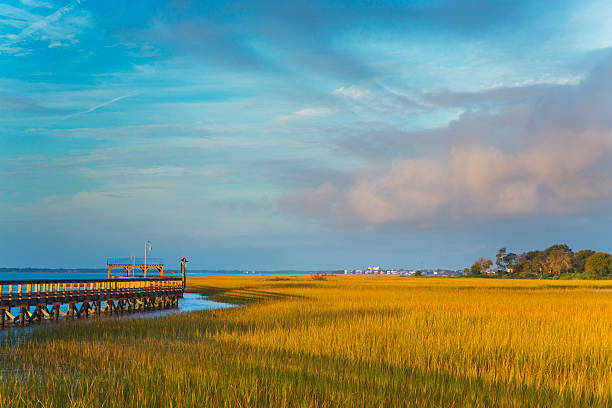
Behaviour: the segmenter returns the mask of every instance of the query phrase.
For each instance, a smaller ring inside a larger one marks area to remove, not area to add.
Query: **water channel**
[[[204,310],[221,309],[236,307],[236,305],[225,303],[211,301],[199,294],[185,292],[183,298],[179,299],[179,303],[178,307],[167,309],[160,309],[156,310],[128,312],[110,315],[103,314],[99,316],[69,320],[63,318],[58,321],[45,321],[29,324],[22,326],[10,324],[6,325],[4,329],[0,329],[0,339],[9,333],[29,331],[38,327],[59,324],[84,322],[94,319],[144,319],[169,315],[174,314],[191,312]],[[81,303],[76,303],[77,307],[81,307]],[[13,312],[18,312],[14,309]]]

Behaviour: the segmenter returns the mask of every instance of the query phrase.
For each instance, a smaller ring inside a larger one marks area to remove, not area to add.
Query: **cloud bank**
[[[412,156],[372,160],[351,174],[351,181],[346,185],[324,181],[317,187],[299,190],[284,197],[281,204],[297,213],[337,224],[354,223],[372,226],[397,223],[407,223],[422,227],[492,218],[521,218],[539,215],[553,216],[588,213],[609,202],[612,197],[612,103],[612,56],[609,56],[583,80],[576,84],[516,87],[478,93],[444,94],[424,96],[424,103],[471,105],[458,119],[442,127],[418,132],[400,132],[392,138],[379,139],[366,133],[359,135],[358,142],[376,151],[383,147],[415,152]]]

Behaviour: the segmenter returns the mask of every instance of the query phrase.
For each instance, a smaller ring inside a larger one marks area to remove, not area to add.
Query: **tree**
[[[519,255],[516,265],[515,271],[521,276],[525,277],[541,275],[544,269],[545,258],[545,254],[541,251],[530,251]]]
[[[471,275],[473,276],[477,276],[486,274],[487,270],[493,265],[493,261],[488,258],[482,257],[477,260],[474,263],[470,269]]]
[[[585,266],[585,271],[584,273],[585,277],[593,279],[601,278],[612,273],[612,256],[609,254],[600,252],[592,255],[587,259]]]
[[[543,251],[544,256],[543,265],[543,272],[556,275],[570,271],[572,268],[573,252],[569,246],[565,244],[555,244]]]
[[[505,247],[499,249],[496,255],[496,261],[495,263],[497,267],[497,273],[500,275],[513,272],[515,268],[515,265],[517,261],[517,255],[513,253],[507,253],[507,249]]]
[[[515,270],[516,265],[518,257],[515,253],[509,253],[504,257],[504,261],[506,265],[506,267],[509,273],[513,273]]]
[[[507,250],[504,246],[497,251],[496,258],[497,274],[501,274],[505,273],[507,269],[507,265],[505,261],[506,253]]]
[[[481,273],[480,267],[475,263],[470,267],[468,276],[479,276]]]
[[[597,253],[591,250],[582,250],[575,253],[567,244],[555,244],[542,251],[536,250],[524,252],[518,255],[507,251],[505,247],[499,249],[496,254],[495,263],[489,258],[480,258],[474,262],[470,268],[464,268],[465,276],[481,276],[491,272],[491,267],[495,266],[497,276],[509,275],[513,277],[559,277],[564,274],[576,273],[588,278],[612,278],[612,254],[602,253]]]
[[[581,250],[575,253],[573,261],[573,268],[575,273],[579,273],[581,274],[585,272],[585,265],[588,258],[597,252],[590,250],[586,250]]]
[[[549,252],[546,261],[547,268],[549,273],[559,275],[563,273],[570,271],[572,267],[572,254],[564,250],[555,248]]]
[[[565,252],[573,254],[573,252],[570,247],[566,244],[555,244],[544,250],[545,253],[549,253],[553,251],[558,251]]]

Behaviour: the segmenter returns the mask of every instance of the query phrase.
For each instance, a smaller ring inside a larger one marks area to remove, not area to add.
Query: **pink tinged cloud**
[[[441,129],[445,143],[434,149],[425,148],[420,156],[395,160],[387,165],[365,167],[352,174],[352,182],[344,187],[325,182],[317,188],[305,189],[284,198],[297,213],[338,224],[353,223],[372,226],[397,223],[406,223],[424,227],[473,219],[513,218],[546,215],[586,214],[612,200],[612,132],[605,119],[612,114],[612,100],[593,108],[577,106],[575,100],[598,99],[600,92],[612,92],[609,81],[602,78],[600,69],[597,76],[577,85],[560,85],[549,94],[540,95],[535,102],[486,116],[490,121],[484,124],[478,115],[469,114]],[[492,141],[491,133],[497,128],[511,129],[513,133],[503,146]],[[557,90],[568,91],[568,100],[559,99]],[[582,126],[572,126],[567,117],[577,118]],[[592,84],[599,81],[603,84],[599,89]],[[521,120],[515,122],[517,110]],[[611,69],[602,72],[612,74]],[[538,115],[544,109],[545,115]]]
[[[344,189],[327,183],[314,189],[302,190],[293,199],[300,202],[301,210],[314,217],[331,219],[337,222],[357,221],[368,224],[409,223],[426,226],[441,222],[458,221],[466,217],[508,217],[533,215],[538,213],[559,215],[576,213],[588,207],[590,203],[609,198],[611,193],[609,184],[606,179],[591,176],[592,170],[600,164],[601,150],[595,151],[589,148],[579,150],[570,144],[565,148],[533,148],[514,154],[505,153],[494,147],[487,146],[453,147],[449,157],[407,159],[396,161],[387,168],[374,171],[363,171],[356,175],[352,184]],[[601,142],[599,149],[607,148],[610,155],[610,147]]]

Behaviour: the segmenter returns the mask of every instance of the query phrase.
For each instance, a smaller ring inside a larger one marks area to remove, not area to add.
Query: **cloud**
[[[334,109],[323,107],[316,107],[312,108],[306,108],[298,110],[288,115],[282,115],[277,118],[277,120],[285,122],[295,120],[325,117],[330,115],[334,113]]]
[[[33,8],[53,8],[53,5],[49,3],[43,1],[35,0],[20,0],[21,4],[28,7]]]
[[[30,98],[26,96],[19,95],[0,92],[0,109],[5,111],[20,112],[36,112],[40,113],[46,109]]]
[[[294,115],[298,116],[309,117],[317,117],[330,115],[333,111],[332,109],[326,108],[305,108],[294,112]]]
[[[41,31],[47,31],[45,30],[64,16],[69,13],[84,2],[84,0],[74,0],[67,5],[59,8],[51,14],[35,22],[22,30],[18,35],[18,40],[20,40],[31,35],[36,32]]]
[[[255,7],[251,1],[239,0],[228,5],[223,2],[163,2],[153,7],[139,1],[123,6],[121,12],[132,23],[123,35],[160,45],[176,54],[193,56],[212,64],[233,68],[242,71],[269,71],[285,74],[307,75],[355,80],[376,78],[381,72],[380,59],[368,52],[369,58],[363,58],[360,49],[363,44],[383,38],[402,38],[407,43],[431,34],[464,39],[481,41],[485,38],[497,38],[497,34],[511,27],[537,18],[540,37],[545,40],[550,29],[557,29],[561,16],[570,6],[554,7],[545,15],[529,1],[521,0],[507,4],[492,0],[482,1],[473,0],[461,2],[447,0],[425,3],[386,1],[379,2],[363,1],[343,2],[262,0]],[[351,44],[357,37],[360,44]]]
[[[75,33],[79,31],[82,26],[89,24],[87,18],[76,16],[64,22],[63,26],[57,23],[86,1],[84,0],[74,0],[66,5],[57,9],[51,14],[44,16],[31,14],[30,12],[13,7],[5,6],[0,7],[0,13],[10,19],[17,22],[16,27],[21,27],[21,31],[18,34],[10,33],[4,36],[5,40],[0,46],[0,52],[12,54],[24,51],[25,47],[18,45],[22,42],[37,35],[39,40],[48,41],[54,47],[67,43],[71,44],[76,42]],[[48,7],[47,3],[28,0],[23,4],[33,8]],[[23,27],[20,23],[24,23]]]
[[[513,89],[499,89],[482,93],[435,96],[440,103],[477,103],[481,105],[477,110],[468,110],[458,119],[445,126],[418,132],[401,132],[379,142],[414,151],[410,156],[398,156],[389,164],[383,161],[366,162],[360,170],[352,173],[349,186],[324,181],[317,187],[299,190],[283,198],[283,206],[304,216],[325,220],[332,223],[357,223],[371,226],[402,223],[425,227],[449,223],[506,218],[523,218],[538,215],[556,216],[587,213],[604,207],[612,198],[612,103],[612,53],[578,84],[530,86]],[[365,135],[373,146],[378,141],[370,135]]]
[[[329,167],[322,167],[311,160],[293,158],[289,159],[266,160],[258,163],[258,167],[262,168],[264,176],[272,180],[276,183],[292,189],[298,187],[312,187],[317,185],[317,180],[326,180],[336,186],[349,184],[351,180],[345,172]]]
[[[332,91],[330,94],[334,100],[361,117],[379,117],[382,115],[400,115],[404,116],[409,113],[421,112],[430,109],[429,105],[420,101],[417,95],[412,95],[392,89],[376,83],[371,83],[366,86],[361,86],[353,85],[346,87],[343,86]]]
[[[0,4],[0,24],[6,25],[14,28],[21,29],[29,24],[32,24],[37,18],[37,16],[25,10],[5,4]],[[4,35],[0,35],[0,39],[4,38],[10,41],[17,40],[17,34],[8,33]]]
[[[361,88],[354,85],[347,87],[343,86],[331,92],[332,95],[342,95],[357,100],[364,99],[370,95],[370,91],[366,89]]]

